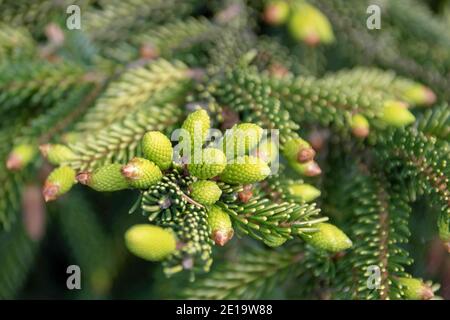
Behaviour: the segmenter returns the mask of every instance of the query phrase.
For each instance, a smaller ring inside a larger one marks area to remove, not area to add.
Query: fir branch
[[[21,193],[24,182],[29,175],[29,172],[12,172],[6,168],[6,162],[10,149],[10,145],[13,138],[21,126],[13,122],[7,127],[0,131],[0,182],[2,186],[0,190],[0,229],[10,230],[17,218],[21,201],[20,202]]]
[[[37,107],[45,108],[52,104],[53,102],[63,98],[71,89],[77,86],[81,82],[89,82],[89,80],[84,78],[85,71],[78,66],[70,63],[60,63],[54,64],[43,62],[33,62],[3,63],[0,67],[0,89],[3,93],[0,96],[0,102],[2,106],[0,113],[3,122],[14,115],[11,111],[16,109],[22,107],[21,113],[28,114],[35,112]]]
[[[149,104],[163,104],[166,102],[175,100],[184,94],[189,87],[192,75],[184,64],[180,62],[171,63],[162,59],[160,59],[145,66],[131,69],[123,74],[117,81],[111,83],[93,107],[89,109],[82,121],[77,124],[76,131],[89,133],[101,129],[115,121],[122,120],[125,116],[142,108]]]
[[[151,105],[144,104],[138,112],[129,114],[118,122],[113,123],[92,134],[87,136],[84,141],[77,141],[68,145],[74,152],[76,156],[65,163],[76,170],[91,170],[104,164],[114,162],[125,163],[135,156],[139,155],[141,151],[140,142],[143,136],[147,131],[156,130],[169,131],[171,126],[180,120],[181,112],[175,105],[166,105],[161,108]],[[77,132],[74,138],[77,137]]]
[[[431,135],[445,142],[450,143],[450,109],[448,104],[442,104],[424,113],[418,120],[416,125],[418,130],[429,136]]]
[[[355,171],[351,179],[351,183],[345,193],[348,197],[343,201],[348,203],[352,220],[349,224],[349,235],[354,242],[354,246],[338,265],[338,273],[343,276],[337,294],[351,299],[399,299],[403,297],[403,292],[396,279],[405,276],[405,267],[413,262],[406,250],[402,248],[402,244],[407,242],[410,235],[408,225],[409,215],[411,211],[408,197],[398,185],[390,185],[386,178],[379,173],[370,174]],[[370,268],[379,268],[379,278],[376,277],[375,270]],[[345,269],[351,269],[351,272],[344,272]]]
[[[270,250],[254,249],[246,252],[238,257],[237,261],[229,261],[212,271],[206,278],[200,279],[182,292],[182,296],[191,299],[257,299],[270,292],[277,285],[287,280],[294,272],[295,268],[303,264],[304,256],[301,251],[285,249],[280,251]]]
[[[440,207],[440,212],[444,216],[443,220],[450,219],[450,191],[448,182],[450,174],[449,144],[440,144],[436,138],[427,136],[422,132],[411,128],[402,130],[389,130],[384,133],[378,144],[376,152],[380,158],[385,164],[385,169],[389,172],[396,172],[396,175],[406,179],[411,179],[415,191],[419,194],[424,193],[432,195],[432,201]],[[441,231],[441,236],[444,241],[448,242],[448,229],[444,232]]]
[[[30,34],[25,28],[21,27],[12,27],[5,24],[0,24],[0,57],[2,60],[10,57],[19,58],[17,57],[31,56],[35,54],[36,48],[35,44]]]
[[[218,202],[217,205],[221,207],[229,214],[238,230],[258,240],[262,241],[271,246],[277,246],[288,239],[313,231],[315,231],[314,224],[327,220],[323,218],[316,217],[320,211],[314,204],[301,204],[283,201],[276,203],[272,202],[270,198],[263,195],[255,195],[248,203],[228,203]]]
[[[317,79],[309,77],[299,77],[291,79],[285,79],[267,78],[266,80],[272,89],[272,95],[278,98],[282,104],[289,112],[292,119],[298,123],[320,124],[322,126],[332,126],[339,132],[343,134],[350,131],[350,122],[353,114],[361,114],[369,119],[373,119],[381,114],[383,102],[387,97],[385,93],[380,91],[369,91],[363,86],[358,86],[347,84],[345,77],[337,76],[330,78]]]
[[[120,61],[128,61],[136,59],[140,57],[144,59],[152,59],[159,57],[181,59],[192,64],[192,59],[197,60],[202,56],[201,51],[195,53],[195,57],[192,53],[193,48],[197,45],[204,45],[214,39],[217,39],[223,32],[220,27],[204,17],[196,18],[190,17],[185,20],[178,20],[161,25],[134,36],[127,42],[116,48],[105,48],[105,55]],[[183,52],[187,55],[186,59],[182,59]]]
[[[402,32],[397,29],[391,27],[383,28],[381,33],[372,33],[365,28],[361,28],[361,17],[365,16],[367,8],[369,4],[364,1],[346,1],[340,0],[331,2],[322,0],[312,0],[328,17],[331,21],[336,31],[338,47],[337,53],[339,52],[353,63],[368,64],[377,64],[383,67],[395,70],[399,73],[422,81],[431,87],[444,97],[449,98],[446,88],[450,87],[447,74],[442,74],[439,69],[442,64],[433,65],[433,59],[429,59],[429,54],[423,54],[420,61],[405,52],[399,52],[404,45],[403,39],[397,40],[392,38],[392,32]],[[415,29],[417,25],[424,26],[422,17],[418,20],[413,18],[416,4],[416,1],[412,7],[410,3],[403,1],[397,1],[394,5],[387,3],[382,8],[388,12],[393,8],[403,7],[399,12],[402,16],[406,11],[413,19],[407,22]],[[419,41],[416,36],[414,42],[429,40],[424,38]],[[429,62],[428,65],[424,64],[424,57]],[[403,2],[400,6],[396,7],[398,2]],[[447,33],[443,30],[442,34]]]
[[[280,101],[271,95],[271,88],[263,82],[261,77],[256,73],[247,69],[237,69],[226,73],[225,78],[219,81],[215,87],[209,88],[212,96],[222,105],[227,106],[243,114],[243,120],[249,122],[253,122],[268,130],[275,129],[279,130],[281,147],[287,141],[292,139],[299,138],[296,132],[299,128],[297,124],[290,119],[287,111],[282,109]]]
[[[85,18],[87,32],[91,38],[97,42],[107,45],[112,45],[116,42],[126,39],[130,33],[136,33],[154,26],[158,24],[167,22],[183,16],[190,13],[194,8],[196,2],[192,0],[180,2],[175,0],[155,0],[151,1],[145,0],[132,1],[128,0],[124,1],[113,0],[113,1],[104,2],[101,9],[93,9],[88,11]]]

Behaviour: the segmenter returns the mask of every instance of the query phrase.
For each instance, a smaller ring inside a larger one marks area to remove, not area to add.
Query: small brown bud
[[[313,148],[309,147],[299,150],[297,156],[297,161],[301,163],[307,162],[313,160],[316,154],[315,150]]]
[[[247,203],[253,196],[252,189],[252,185],[245,185],[243,189],[243,191],[239,192],[238,195],[239,200],[243,203]]]
[[[217,245],[222,246],[223,246],[233,237],[234,233],[233,229],[227,231],[221,230],[217,230],[212,233],[212,238]]]
[[[76,176],[76,180],[80,183],[84,185],[88,185],[89,181],[91,177],[91,173],[87,172],[81,172]]]
[[[310,177],[316,176],[321,174],[321,169],[317,163],[313,161],[309,162],[311,163],[308,163],[307,167],[305,168],[304,175]]]
[[[59,190],[60,189],[59,185],[48,181],[46,181],[44,185],[42,193],[45,201],[46,202],[52,201],[57,199],[58,198]]]
[[[149,43],[144,43],[140,48],[140,57],[145,60],[152,60],[158,57],[159,55],[158,49],[153,45]]]
[[[9,170],[14,171],[19,170],[23,167],[21,158],[16,154],[12,153],[8,156],[6,163],[6,168]]]

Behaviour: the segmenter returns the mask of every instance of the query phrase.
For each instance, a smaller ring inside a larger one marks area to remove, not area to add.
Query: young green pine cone
[[[139,224],[128,229],[125,234],[125,240],[128,250],[140,258],[151,261],[160,261],[166,258],[176,250],[176,240],[172,231],[157,226],[146,224]]]
[[[320,43],[330,43],[334,41],[334,36],[331,24],[328,19],[323,13],[313,6],[303,1],[296,3],[295,11],[291,17],[289,23],[289,30],[294,39],[303,41],[310,46],[314,46]]]
[[[408,109],[408,105],[400,101],[385,101],[383,108],[383,114],[380,119],[385,123],[392,126],[399,127],[403,127],[412,123],[416,120],[414,116]]]
[[[43,195],[46,202],[51,201],[56,199],[63,194],[69,191],[76,181],[75,178],[75,170],[70,167],[66,166],[62,166],[53,170],[47,178],[44,185],[43,190]]]
[[[147,159],[135,157],[127,164],[123,166],[121,170],[122,174],[128,181],[130,185],[135,188],[142,189],[146,189],[155,184],[161,180],[163,175],[159,167],[155,164]]]
[[[352,132],[354,136],[360,138],[364,138],[368,136],[369,134],[370,126],[368,121],[363,115],[359,114],[354,114],[351,121],[351,126]]]
[[[229,158],[235,158],[239,156],[243,156],[256,146],[261,139],[263,134],[263,129],[259,126],[255,124],[251,123],[243,123],[236,125],[231,129],[227,131],[224,137],[221,142],[222,143],[222,147],[228,159]]]
[[[428,106],[434,104],[436,101],[436,96],[434,92],[429,88],[421,84],[417,83],[413,83],[413,84],[407,87],[402,93],[402,98],[409,103],[416,105],[423,105]]]
[[[250,156],[244,156],[236,159],[231,163],[227,164],[224,170],[220,176],[220,179],[225,182],[231,184],[250,184],[258,182],[263,180],[269,175],[271,171],[267,164],[262,160],[256,157]]]
[[[266,23],[273,25],[280,25],[286,22],[289,15],[289,9],[290,11],[289,4],[285,1],[270,1],[265,7],[263,16]]]
[[[308,177],[313,177],[321,174],[321,169],[318,164],[314,161],[308,161],[310,162],[303,163],[293,162],[289,162],[290,167],[294,169],[295,171],[301,175]]]
[[[202,158],[200,163],[190,163],[187,167],[190,174],[201,179],[209,179],[214,177],[218,175],[225,169],[226,165],[226,159],[225,155],[221,150],[213,148],[207,148],[202,151]],[[193,162],[197,159],[193,158],[190,160]]]
[[[321,191],[309,184],[300,184],[296,183],[298,184],[292,184],[288,186],[288,190],[291,196],[297,198],[302,201],[308,202],[312,201],[321,195]]]
[[[352,241],[347,237],[345,233],[335,226],[331,224],[327,223],[319,223],[313,226],[318,229],[318,231],[308,236],[304,236],[304,240],[313,246],[318,249],[335,253],[348,249],[352,246]]]
[[[283,154],[289,162],[305,163],[314,159],[316,153],[309,143],[301,138],[295,138],[297,139],[292,139],[286,142],[283,146]]]
[[[87,185],[96,191],[105,192],[117,191],[129,188],[130,186],[127,179],[123,176],[121,170],[123,165],[116,163],[105,165],[97,169],[92,172],[83,172],[78,174],[76,178],[81,184]]]
[[[25,144],[21,144],[16,146],[15,146],[9,155],[6,162],[6,166],[8,170],[20,170],[26,166],[31,162],[35,155],[37,150],[33,145]]]
[[[190,194],[193,199],[200,203],[204,205],[211,205],[218,201],[222,193],[221,189],[218,187],[217,183],[213,181],[204,180],[200,180],[191,184],[190,189]]]
[[[210,119],[208,114],[205,110],[201,109],[194,112],[189,115],[183,123],[182,128],[188,132],[190,136],[192,146],[195,142],[196,146],[198,144],[202,145],[205,141],[208,134],[208,130],[210,129]]]
[[[432,289],[422,281],[418,279],[401,277],[402,278],[398,278],[398,281],[401,285],[404,293],[404,297],[409,300],[428,300],[434,297],[434,293]]]
[[[164,134],[158,131],[151,131],[146,133],[143,137],[142,142],[142,148],[143,154],[145,158],[154,162],[161,170],[165,170],[171,167],[172,162],[173,150],[171,142]]]
[[[224,246],[233,236],[234,232],[231,221],[230,216],[219,207],[214,205],[209,209],[208,214],[208,222],[212,232],[211,237],[218,246]]]
[[[41,153],[50,163],[54,165],[58,165],[64,162],[72,159],[76,156],[74,152],[68,147],[64,145],[58,144],[45,144],[40,146],[39,147]]]

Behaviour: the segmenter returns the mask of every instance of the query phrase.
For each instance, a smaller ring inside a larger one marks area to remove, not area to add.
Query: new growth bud
[[[407,87],[402,94],[402,98],[409,103],[415,105],[420,105],[429,106],[435,103],[437,98],[434,92],[429,88],[419,83],[415,83]]]
[[[422,281],[419,279],[402,277],[397,280],[402,287],[404,294],[404,298],[411,300],[428,300],[434,297],[434,293],[432,289]]]
[[[320,175],[322,171],[318,164],[314,161],[310,161],[305,163],[291,162],[289,163],[292,168],[298,173],[301,175],[308,177],[312,177]]]
[[[323,13],[313,6],[305,2],[301,2],[296,5],[295,10],[289,21],[289,29],[293,38],[304,42],[308,45],[314,46],[320,43],[328,44],[334,42],[334,36],[331,24],[328,19]]]
[[[225,169],[227,160],[225,154],[221,150],[212,148],[205,148],[202,153],[202,158],[200,163],[192,163],[188,164],[188,169],[190,174],[201,179],[209,179],[214,177],[220,174]]]
[[[75,183],[75,170],[70,167],[66,166],[62,166],[53,170],[45,181],[42,193],[46,202],[48,202],[56,199],[63,194],[69,191]]]
[[[82,172],[77,175],[76,178],[79,183],[86,185],[97,191],[104,192],[108,192],[121,190],[129,188],[129,184],[127,179],[122,174],[122,165],[120,164],[114,163],[105,165],[97,169],[92,172]]]
[[[362,115],[360,114],[354,114],[351,121],[351,126],[352,132],[354,136],[360,138],[364,138],[368,136],[369,135],[370,127],[368,120]]]
[[[310,244],[318,249],[330,252],[337,252],[345,250],[352,246],[352,242],[340,229],[333,225],[328,223],[320,223],[314,226],[319,230],[311,235],[304,236],[304,240]]]
[[[212,206],[208,212],[208,222],[211,229],[211,237],[218,246],[223,246],[233,237],[234,233],[230,217],[227,213],[223,211],[220,207],[216,206]]]
[[[272,25],[278,25],[282,24],[286,22],[289,15],[290,8],[289,7],[288,3],[285,1],[270,1],[266,6],[264,10],[263,17],[265,22]]]
[[[200,203],[204,205],[211,205],[218,201],[222,193],[221,189],[218,187],[217,183],[213,181],[200,180],[193,183],[190,187],[190,194],[193,199]]]
[[[173,150],[171,142],[164,134],[158,131],[151,131],[146,133],[143,137],[142,142],[142,149],[144,157],[149,160],[155,163],[161,170],[165,170],[171,167],[172,162]]]
[[[264,180],[271,172],[270,168],[268,166],[265,162],[258,158],[251,156],[238,157],[235,161],[234,161],[226,165],[226,166],[220,177],[221,180],[227,183],[232,184],[250,184]]]
[[[125,239],[126,245],[129,251],[140,258],[150,261],[160,261],[166,258],[176,250],[176,240],[172,231],[157,226],[146,224],[140,224],[132,227],[125,232]]]
[[[292,139],[286,142],[283,147],[283,153],[287,160],[290,162],[306,163],[314,159],[316,153],[309,143],[301,138],[295,138],[297,139]]]
[[[408,105],[406,103],[399,101],[394,101],[390,100],[386,101],[383,107],[383,113],[381,119],[386,124],[397,127],[403,127],[412,123],[416,120],[414,116],[408,109]]]
[[[122,175],[127,179],[130,186],[140,189],[146,189],[155,184],[162,179],[162,173],[158,166],[152,162],[146,159],[135,157],[128,164],[124,165],[121,169]]]
[[[76,156],[74,152],[68,147],[64,145],[58,144],[44,144],[38,147],[41,153],[50,163],[54,165],[58,165],[66,161],[68,161],[72,159]]]
[[[292,184],[288,186],[288,190],[291,196],[295,198],[297,198],[302,201],[309,202],[314,200],[320,196],[321,195],[321,191],[313,186],[309,184]]]
[[[37,151],[35,147],[31,145],[27,144],[22,144],[15,146],[8,156],[6,163],[6,168],[9,170],[15,171],[23,169],[26,166],[32,161]]]

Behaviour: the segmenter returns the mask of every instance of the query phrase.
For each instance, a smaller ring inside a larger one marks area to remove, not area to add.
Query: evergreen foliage
[[[131,298],[153,292],[155,298],[228,299],[288,298],[293,299],[425,299],[450,296],[434,282],[449,286],[448,275],[430,275],[423,271],[427,260],[417,253],[436,238],[447,260],[450,249],[450,6],[441,0],[433,12],[423,0],[376,1],[381,10],[381,30],[369,30],[366,25],[368,0],[201,1],[197,0],[84,0],[77,3],[81,10],[81,30],[69,30],[66,25],[68,1],[36,1],[31,4],[0,1],[0,299],[57,293],[66,297],[65,282],[50,277],[48,290],[28,275],[36,263],[52,266],[68,262],[81,266],[83,289],[76,298],[110,298],[126,296],[129,283],[138,283],[143,291],[130,293]],[[42,202],[27,194],[27,187],[42,184]],[[226,137],[216,140],[207,129],[217,128]],[[417,215],[425,221],[420,227],[410,223]],[[241,154],[228,154],[239,149],[230,143],[242,144]],[[140,268],[143,277],[136,279],[134,268]],[[185,130],[176,142],[176,129]],[[174,288],[171,295],[163,296],[168,288]]]

